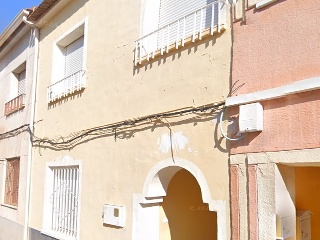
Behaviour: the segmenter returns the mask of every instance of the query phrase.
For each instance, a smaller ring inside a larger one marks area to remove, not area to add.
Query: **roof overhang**
[[[50,20],[68,4],[73,0],[43,0],[43,1],[28,17],[28,21],[35,23],[36,27],[41,28],[45,26],[46,24],[50,22]]]
[[[23,17],[27,17],[28,16],[30,12],[26,10],[21,10],[17,15],[2,33],[1,32],[0,39],[0,57],[2,57],[16,42],[20,40],[20,38],[31,28],[23,21]]]

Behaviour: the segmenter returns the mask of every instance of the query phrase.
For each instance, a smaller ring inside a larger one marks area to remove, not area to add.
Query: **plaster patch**
[[[176,132],[172,134],[172,140],[170,139],[170,135],[167,133],[162,134],[161,138],[158,141],[160,151],[165,154],[169,152],[171,148],[171,144],[172,144],[172,148],[176,150],[181,150],[185,148],[189,141],[187,137],[181,132]]]

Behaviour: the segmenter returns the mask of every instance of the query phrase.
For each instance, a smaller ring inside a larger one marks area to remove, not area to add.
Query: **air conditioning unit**
[[[239,131],[240,133],[262,131],[263,129],[263,106],[259,103],[251,103],[253,104],[240,105],[239,110]]]
[[[103,222],[104,224],[111,225],[119,227],[124,227],[125,225],[125,206],[119,206],[107,204],[105,204],[103,210]]]

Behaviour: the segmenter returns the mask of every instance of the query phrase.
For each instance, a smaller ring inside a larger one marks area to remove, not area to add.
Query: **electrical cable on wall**
[[[208,115],[211,115],[211,112],[223,106],[224,102],[209,104],[197,107],[190,107],[172,111],[165,112],[144,116],[145,117],[135,118],[115,123],[96,127],[72,133],[67,136],[61,136],[54,138],[40,138],[35,135],[30,128],[29,124],[23,125],[13,130],[0,134],[0,140],[3,139],[16,136],[23,132],[28,131],[30,135],[32,142],[34,146],[42,147],[46,147],[58,149],[62,149],[71,148],[78,144],[82,141],[86,141],[92,139],[104,136],[117,136],[121,131],[124,135],[130,128],[137,127],[140,125],[149,123],[156,122],[164,118],[177,117],[190,114],[200,114],[210,110],[211,111]],[[134,131],[130,134],[133,135]]]
[[[25,124],[17,128],[4,133],[0,134],[0,140],[7,138],[14,137],[18,135],[23,132],[28,131],[30,132],[29,125],[30,124]]]
[[[100,136],[114,135],[115,133],[119,134],[120,131],[126,131],[128,128],[137,127],[137,124],[142,124],[149,123],[153,121],[157,121],[162,118],[176,117],[188,114],[192,114],[204,112],[210,110],[214,110],[224,105],[224,101],[223,103],[219,103],[206,105],[194,108],[191,107],[173,111],[155,114],[123,121],[116,123],[111,124],[97,127],[77,132],[64,137],[59,137],[54,139],[44,138],[39,138],[33,134],[33,145],[41,147],[62,148],[64,149],[71,148],[80,142],[85,140],[86,137],[96,138]]]

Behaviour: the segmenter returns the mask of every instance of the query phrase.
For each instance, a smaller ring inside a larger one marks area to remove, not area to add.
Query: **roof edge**
[[[4,30],[0,35],[0,46],[2,46],[10,37],[20,26],[23,22],[23,17],[26,16],[26,17],[31,13],[29,12],[33,10],[27,10],[24,9],[20,11],[11,22]]]
[[[28,21],[30,21],[36,23],[44,16],[57,4],[62,0],[43,0],[40,4],[28,17]]]

